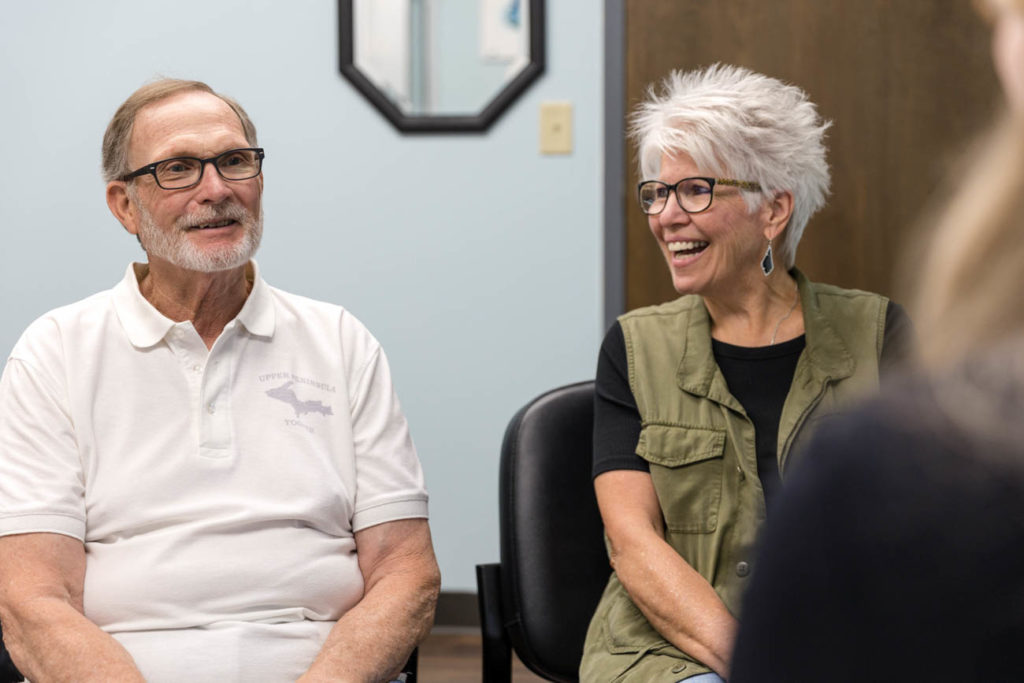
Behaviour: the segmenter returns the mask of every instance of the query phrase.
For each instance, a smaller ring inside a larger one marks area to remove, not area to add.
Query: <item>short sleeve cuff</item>
[[[357,511],[353,517],[353,532],[357,532],[363,529],[383,523],[403,519],[428,518],[428,502],[426,497],[421,498],[386,502]]]
[[[50,514],[34,514],[30,515],[19,515],[0,518],[0,536],[30,533],[56,533],[72,537],[84,542],[86,529],[84,521],[70,516]]]

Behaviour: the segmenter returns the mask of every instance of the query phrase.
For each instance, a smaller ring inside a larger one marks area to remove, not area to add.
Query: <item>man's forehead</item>
[[[154,154],[198,154],[227,145],[224,149],[247,145],[245,133],[239,117],[227,103],[215,95],[201,91],[186,91],[155,102],[140,109],[136,117],[132,132],[130,148],[132,158]]]

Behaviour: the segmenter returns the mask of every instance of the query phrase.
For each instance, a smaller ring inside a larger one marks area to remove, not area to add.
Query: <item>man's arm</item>
[[[28,533],[0,537],[0,619],[4,626],[4,640],[15,664],[26,677],[36,683],[51,681],[140,681],[144,680],[127,651],[113,638],[87,619],[83,613],[83,590],[86,564],[83,544],[77,539],[54,533]]]
[[[306,682],[320,681],[371,682],[386,681],[398,673],[412,651],[427,634],[432,624],[440,582],[440,574],[434,554],[427,519],[408,519],[382,523],[355,533],[358,561],[365,582],[364,595],[358,604],[342,616],[332,630],[312,666],[300,680]]]
[[[665,542],[661,512],[650,473],[615,469],[595,477],[596,495],[609,542],[612,567],[634,602],[655,629],[671,643],[726,678],[737,626],[737,622],[722,602],[712,586]]]

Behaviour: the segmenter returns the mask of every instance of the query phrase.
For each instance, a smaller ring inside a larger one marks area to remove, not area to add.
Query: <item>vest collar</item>
[[[741,405],[731,394],[713,356],[711,341],[709,314],[700,297],[694,296],[689,310],[681,357],[677,372],[678,385],[686,392],[708,398],[743,413]],[[796,279],[804,318],[806,345],[802,360],[806,360],[811,379],[816,381],[837,380],[851,376],[856,364],[841,337],[837,334],[820,306],[814,286],[797,268],[790,271]]]
[[[806,338],[806,350],[812,373],[820,379],[840,380],[852,375],[857,364],[843,340],[831,324],[828,316],[821,308],[814,283],[810,282],[802,272],[794,268],[791,272],[797,281],[803,310]]]
[[[686,392],[711,399],[741,413],[745,413],[741,405],[729,392],[725,381],[713,355],[710,328],[710,316],[700,297],[694,296],[686,322],[682,357],[678,366],[677,377],[679,386]]]

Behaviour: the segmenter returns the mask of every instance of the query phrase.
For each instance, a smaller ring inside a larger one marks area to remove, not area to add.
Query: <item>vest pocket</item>
[[[636,451],[638,455],[650,463],[650,471],[668,531],[687,533],[710,533],[716,530],[722,494],[723,478],[723,460],[726,434],[724,430],[656,424],[648,424],[642,428]]]

